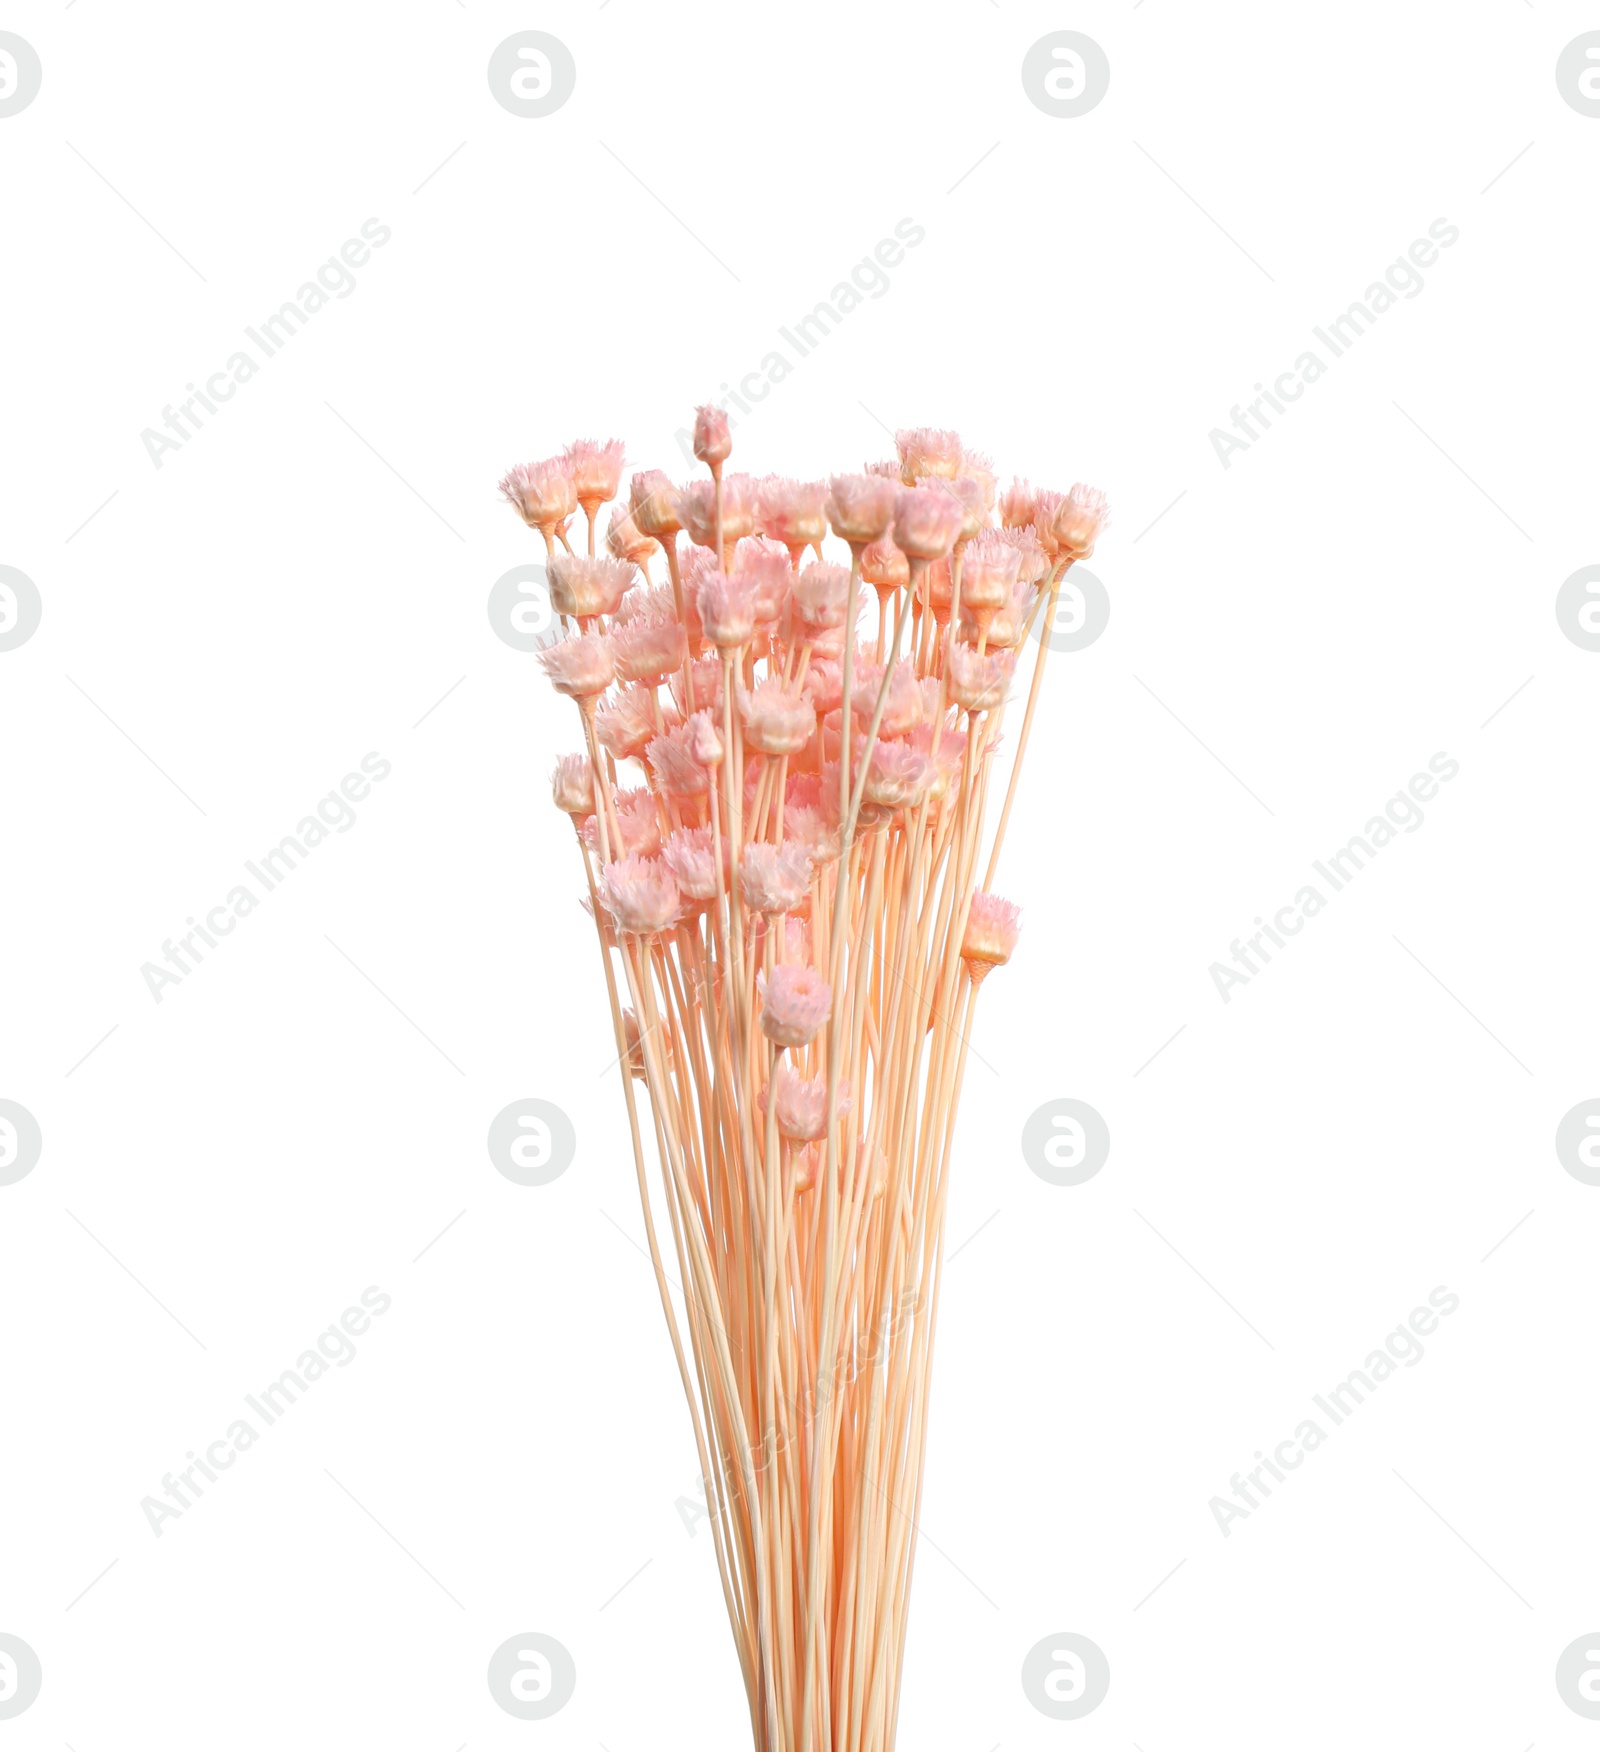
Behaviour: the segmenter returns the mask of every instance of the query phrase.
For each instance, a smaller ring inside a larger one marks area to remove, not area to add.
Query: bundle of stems
[[[900,432],[897,459],[822,483],[724,473],[732,442],[721,410],[699,410],[694,447],[710,476],[678,489],[658,472],[636,474],[596,556],[596,518],[621,489],[622,445],[589,441],[507,474],[501,490],[546,543],[549,591],[564,632],[541,653],[550,680],[576,703],[585,746],[556,767],[554,799],[575,825],[603,966],[650,1255],[691,1414],[725,1598],[759,1752],[884,1752],[894,1744],[918,1519],[954,1127],[979,986],[1017,942],[1018,909],[990,892],[1042,686],[1049,639],[1040,637],[999,819],[986,849],[983,832],[1008,698],[1029,633],[1050,632],[1064,572],[1091,552],[1106,515],[1101,494],[997,487],[990,463],[944,430]],[[583,509],[588,551],[568,544],[568,521]],[[682,1291],[681,1319],[670,1290],[663,1229]]]

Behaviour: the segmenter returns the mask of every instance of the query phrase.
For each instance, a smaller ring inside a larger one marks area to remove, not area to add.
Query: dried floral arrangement
[[[724,1592],[760,1752],[885,1752],[894,1742],[919,1504],[955,1120],[979,988],[1018,942],[1019,908],[991,891],[1047,663],[1041,637],[992,841],[982,844],[1003,720],[1029,634],[1051,626],[1064,572],[1091,552],[1107,517],[1103,495],[1090,489],[998,491],[992,465],[946,430],[900,432],[897,459],[818,483],[725,473],[732,442],[723,411],[700,409],[693,442],[707,477],[677,488],[660,472],[636,473],[596,555],[597,518],[622,488],[622,444],[587,441],[506,474],[501,491],[546,546],[549,593],[565,632],[540,654],[553,686],[574,701],[585,745],[555,769],[554,802],[573,821],[601,954],[650,1253],[691,1415]],[[683,1290],[680,1317],[663,1257],[662,1229]],[[568,545],[569,520],[583,510],[588,552]]]

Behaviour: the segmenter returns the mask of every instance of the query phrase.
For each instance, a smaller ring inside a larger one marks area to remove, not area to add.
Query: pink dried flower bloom
[[[879,541],[886,535],[893,521],[895,493],[894,482],[881,475],[866,473],[855,475],[837,475],[831,479],[826,505],[827,516],[835,534],[854,546]]]
[[[1010,487],[1000,496],[999,507],[1003,528],[1024,528],[1035,522],[1036,494],[1030,483],[1025,479],[1015,477]]]
[[[995,532],[998,538],[1017,548],[1019,553],[1019,582],[1029,585],[1039,583],[1047,576],[1051,568],[1050,560],[1039,542],[1036,531],[1030,525],[1003,528]]]
[[[825,1164],[825,1152],[813,1141],[794,1152],[792,1158],[792,1181],[794,1194],[799,1195],[809,1191],[814,1187]]]
[[[775,475],[761,479],[756,488],[756,523],[763,533],[793,551],[821,542],[827,533],[828,525],[825,504],[827,489],[823,482],[802,482]]]
[[[986,525],[989,507],[985,501],[982,487],[970,477],[962,476],[951,483],[950,489],[961,503],[963,515],[960,530],[956,539],[961,542],[969,541]]]
[[[1109,522],[1109,511],[1105,494],[1097,489],[1076,482],[1056,511],[1052,529],[1060,551],[1075,561],[1092,556],[1097,539]]]
[[[905,488],[897,497],[893,532],[895,545],[909,558],[931,560],[949,553],[963,527],[965,511],[962,499],[946,486]]]
[[[802,685],[818,713],[824,715],[838,710],[842,701],[842,664],[833,661],[811,663]],[[853,673],[853,692],[855,685],[855,678]]]
[[[925,568],[919,591],[920,597],[932,613],[936,622],[942,627],[948,622],[951,608],[953,589],[951,562],[948,557],[930,562]]]
[[[598,741],[616,761],[640,756],[646,745],[660,730],[655,711],[655,696],[652,689],[634,683],[598,702],[595,713],[595,730]]]
[[[961,952],[974,979],[979,981],[988,970],[1009,961],[1017,943],[1020,930],[1020,910],[1017,905],[996,895],[978,891],[972,895]]]
[[[954,702],[969,711],[990,711],[1004,703],[1015,667],[1015,652],[999,651],[980,656],[974,647],[958,643],[950,650],[949,695]]]
[[[630,561],[558,552],[550,557],[547,567],[551,603],[558,613],[582,620],[616,613],[626,592],[636,576],[636,569]]]
[[[799,686],[785,686],[780,679],[769,678],[760,681],[752,692],[739,689],[739,707],[747,744],[763,754],[774,756],[792,756],[803,750],[814,732],[816,716],[814,705]]]
[[[601,441],[581,438],[568,445],[566,454],[572,470],[577,501],[591,515],[602,504],[617,496],[624,464],[624,446],[620,440]]]
[[[1003,539],[1000,530],[983,532],[968,542],[961,559],[961,605],[963,609],[991,613],[1009,603],[1018,577],[1021,555],[1017,548]]]
[[[885,739],[903,736],[922,720],[922,701],[917,679],[910,664],[902,661],[896,665],[879,723],[878,735]],[[851,710],[862,730],[871,725],[883,676],[882,665],[862,665],[853,672]]]
[[[792,1048],[806,1045],[815,1037],[828,1017],[831,1004],[831,989],[820,973],[808,965],[784,963],[774,967],[770,975],[757,981],[762,1002],[761,1025],[765,1034],[779,1046]]]
[[[715,541],[715,486],[713,481],[701,480],[681,488],[677,499],[683,528],[697,545],[712,547]],[[754,498],[750,476],[734,473],[723,478],[723,538],[726,546],[752,533],[754,528]]]
[[[550,534],[566,521],[577,508],[576,490],[569,458],[560,456],[534,463],[515,465],[499,483],[500,491],[529,525]]]
[[[980,452],[964,451],[958,476],[971,479],[978,487],[984,504],[985,518],[995,510],[998,485],[991,458]]]
[[[813,561],[801,570],[794,584],[792,597],[795,615],[807,627],[825,629],[842,628],[846,617],[850,577],[849,568]]]
[[[1061,493],[1041,488],[1035,495],[1032,525],[1036,538],[1047,555],[1053,560],[1058,557],[1061,551],[1059,542],[1055,534],[1055,520],[1065,499]]]
[[[723,668],[720,658],[715,655],[693,660],[689,666],[693,688],[693,701],[696,711],[707,710],[718,724],[722,721]],[[668,682],[672,698],[680,713],[687,713],[689,705],[681,669],[673,673]]]
[[[696,600],[705,638],[720,649],[731,649],[749,642],[754,630],[756,599],[756,590],[748,579],[737,576],[731,578],[722,572],[707,572],[699,581]]]
[[[910,569],[906,554],[887,536],[871,543],[863,549],[861,557],[861,575],[878,590],[881,596],[892,590],[905,587],[909,583]]]
[[[781,914],[791,911],[806,894],[810,884],[812,861],[802,846],[788,844],[778,847],[763,843],[752,843],[746,847],[740,860],[740,889],[746,905],[752,912]]]
[[[653,738],[647,745],[646,753],[649,765],[664,792],[673,796],[689,797],[703,794],[710,788],[707,767],[695,757],[693,746],[695,738],[694,721],[692,717],[681,725]]]
[[[1031,587],[1018,584],[1014,589],[1010,600],[997,610],[988,612],[986,627],[981,618],[968,616],[964,610],[958,626],[959,638],[970,644],[976,644],[981,637],[985,638],[987,650],[1014,650],[1022,641],[1036,593]]]
[[[735,546],[733,558],[733,574],[750,582],[755,594],[755,618],[758,624],[771,624],[779,619],[787,603],[794,579],[789,553],[783,542],[750,535],[739,540]]]
[[[618,792],[614,800],[616,828],[620,829],[622,841],[620,848],[615,842],[615,834],[608,820],[608,839],[611,856],[652,857],[660,850],[660,826],[654,796],[642,787]],[[584,824],[582,831],[583,842],[594,852],[601,851],[599,831],[592,815]]]
[[[935,776],[933,764],[905,743],[880,741],[874,746],[862,790],[864,800],[881,808],[898,809],[917,806],[926,798]]]
[[[634,935],[651,935],[669,927],[680,912],[680,901],[676,885],[671,874],[659,859],[628,857],[610,863],[601,871],[598,888],[601,900],[619,931]]]
[[[720,765],[724,757],[724,746],[709,709],[701,708],[688,717],[685,727],[688,732],[687,745],[692,758],[703,767],[710,768]]]
[[[552,775],[552,790],[555,806],[564,813],[579,817],[591,814],[595,807],[593,771],[587,755],[579,753],[561,756]]]
[[[614,663],[609,637],[596,633],[586,633],[566,638],[539,651],[539,661],[558,693],[581,699],[602,693],[614,679]]]
[[[782,1135],[794,1141],[808,1142],[823,1138],[828,1126],[827,1079],[823,1077],[807,1080],[796,1073],[787,1062],[779,1062],[770,1093],[775,1103],[777,1126]],[[847,1091],[840,1089],[837,1111],[841,1118],[849,1111],[850,1097]],[[768,1091],[763,1091],[763,1107]]]
[[[693,433],[693,452],[697,460],[718,466],[730,456],[732,447],[729,417],[725,409],[711,404],[697,407]]]
[[[666,474],[658,470],[635,472],[630,484],[630,515],[641,534],[669,542],[682,527],[677,491]]]
[[[646,535],[639,530],[630,512],[619,506],[613,510],[607,525],[606,545],[612,556],[641,565],[659,548],[659,544],[653,537]]]
[[[801,846],[816,863],[831,863],[839,854],[837,824],[830,825],[819,806],[791,802],[786,799],[783,824],[784,843],[793,842]],[[837,794],[833,799],[833,813],[837,813]]]
[[[683,894],[696,901],[704,902],[714,898],[717,890],[713,840],[709,828],[685,828],[672,833],[663,844],[662,856]],[[725,880],[728,872],[728,845],[724,839],[723,846]]]
[[[959,473],[964,449],[957,433],[945,430],[920,428],[897,431],[895,441],[900,460],[900,476],[905,486],[910,487],[920,480],[930,477],[952,479]]]
[[[687,657],[687,639],[681,623],[675,619],[634,617],[614,626],[611,633],[617,674],[621,679],[658,685],[669,674],[681,668]]]

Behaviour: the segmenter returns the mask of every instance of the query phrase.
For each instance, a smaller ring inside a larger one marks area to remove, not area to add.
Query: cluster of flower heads
[[[810,927],[812,888],[862,829],[930,830],[968,795],[974,766],[994,751],[985,720],[1006,702],[1026,631],[1069,564],[1090,554],[1107,517],[1103,494],[1079,485],[1064,494],[1017,481],[1001,492],[991,464],[948,431],[920,429],[897,433],[897,459],[817,482],[723,472],[732,447],[725,413],[708,407],[697,414],[694,448],[710,477],[677,487],[661,471],[636,472],[595,553],[598,512],[621,494],[622,444],[579,440],[558,457],[513,468],[500,484],[504,496],[547,544],[549,597],[565,632],[540,655],[553,687],[579,704],[587,748],[559,761],[552,789],[595,861],[603,940],[659,937],[740,911],[745,941],[764,949],[761,1026],[775,1044],[799,1047],[820,1029],[830,1001]],[[1010,956],[1018,935],[1017,907],[981,892],[970,900],[961,954],[975,983]],[[786,1137],[819,1137],[826,1120],[809,1086],[792,1074],[776,1095]],[[568,543],[568,524],[580,508],[588,521],[587,553]],[[830,533],[849,549],[848,565],[823,552]]]

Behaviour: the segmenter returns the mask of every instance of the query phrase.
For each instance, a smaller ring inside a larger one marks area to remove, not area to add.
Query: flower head
[[[676,489],[663,471],[651,470],[633,474],[630,487],[630,515],[642,535],[668,541],[676,535],[682,526]]]
[[[1077,482],[1071,489],[1056,511],[1053,530],[1060,552],[1075,561],[1091,556],[1098,537],[1109,522],[1109,511],[1105,493]]]
[[[617,675],[625,680],[658,684],[669,674],[681,668],[688,655],[687,639],[682,624],[674,618],[636,616],[614,626],[611,632]]]
[[[652,857],[661,849],[660,828],[654,796],[642,787],[617,792],[614,801],[617,827],[621,835],[621,845],[610,844],[612,856]],[[593,851],[601,851],[600,838],[595,820],[592,816],[582,827],[584,842]]]
[[[713,655],[693,660],[688,666],[692,680],[693,702],[696,711],[706,710],[717,723],[722,721],[723,668],[719,657]],[[680,712],[688,714],[689,704],[682,671],[677,669],[669,678],[669,687],[674,701]]]
[[[778,1130],[786,1137],[797,1142],[808,1142],[825,1137],[828,1124],[827,1080],[824,1076],[809,1080],[802,1077],[785,1062],[779,1062],[773,1078],[771,1090],[763,1092],[774,1100]],[[848,1092],[840,1089],[837,1111],[841,1117],[849,1111],[851,1097]]]
[[[554,805],[564,813],[577,817],[591,814],[595,808],[594,775],[588,756],[584,754],[568,754],[560,757],[552,776],[552,789]]]
[[[598,702],[595,713],[595,730],[598,741],[616,761],[641,756],[646,746],[659,730],[655,712],[656,703],[653,689],[637,684],[623,688]]]
[[[813,863],[804,847],[790,843],[779,847],[757,842],[746,846],[739,867],[741,893],[747,907],[753,912],[782,914],[791,911],[808,892]]]
[[[565,455],[534,463],[515,465],[499,483],[500,491],[529,525],[551,535],[577,508],[576,489],[570,461]]]
[[[909,582],[909,564],[906,554],[886,535],[863,548],[861,559],[861,575],[878,590],[881,596],[892,590],[905,587]]]
[[[700,480],[683,487],[678,496],[682,526],[696,545],[711,547],[715,541],[716,492],[713,481]],[[722,530],[724,543],[730,545],[754,530],[754,497],[749,475],[736,474],[723,477],[722,485]]]
[[[636,569],[630,561],[563,553],[550,556],[547,566],[551,603],[558,613],[583,620],[597,616],[615,614],[636,574]]]
[[[641,565],[658,550],[659,544],[654,538],[640,531],[630,511],[619,506],[613,510],[607,526],[606,543],[608,549],[614,557]]]
[[[572,472],[577,502],[591,515],[603,503],[617,497],[624,463],[624,446],[620,440],[603,441],[580,439],[569,445],[566,453]]]
[[[539,651],[539,660],[557,692],[583,700],[602,693],[614,679],[614,661],[609,637],[595,633],[585,633],[564,639]]]
[[[736,542],[733,558],[733,574],[749,581],[755,593],[755,621],[767,626],[779,619],[787,603],[794,578],[789,553],[783,542],[750,535]]]
[[[1004,539],[1000,530],[989,530],[981,533],[967,544],[961,560],[961,605],[964,610],[991,613],[1009,603],[1018,577],[1021,558],[1020,550]]]
[[[966,515],[964,503],[958,495],[944,486],[906,488],[897,496],[894,529],[894,543],[908,558],[932,560],[948,553],[961,533]]]
[[[686,797],[704,794],[710,788],[706,765],[694,756],[694,717],[681,725],[653,738],[647,745],[646,756],[662,790],[669,795]]]
[[[805,964],[781,963],[764,979],[758,978],[758,988],[762,1001],[761,1026],[768,1038],[783,1047],[802,1047],[815,1037],[828,1017],[831,1004],[831,988],[815,969]]]
[[[893,809],[915,807],[927,798],[935,777],[934,764],[905,743],[880,741],[874,747],[867,767],[862,793],[864,800],[879,807]]]
[[[825,507],[827,488],[823,482],[803,482],[773,475],[758,482],[756,492],[756,520],[763,533],[795,551],[822,541],[827,532],[828,522]]]
[[[760,681],[752,692],[739,691],[739,708],[747,743],[761,753],[773,756],[792,756],[803,750],[814,732],[816,717],[814,705],[799,686],[787,686],[779,679],[768,678]]]
[[[693,433],[693,453],[697,459],[717,468],[727,459],[732,449],[729,417],[725,409],[709,404],[697,407]]]
[[[893,521],[895,493],[894,482],[880,474],[835,475],[830,482],[826,507],[828,518],[836,535],[854,545],[876,542],[886,535]]]
[[[929,477],[952,479],[960,472],[963,450],[959,436],[952,431],[927,428],[898,430],[895,440],[900,459],[900,476],[905,486],[910,487]]]
[[[901,662],[895,666],[879,723],[879,737],[892,738],[904,735],[920,722],[923,714],[921,695],[913,669],[909,663]],[[862,730],[871,725],[883,677],[882,666],[862,664],[853,677],[851,709]]]
[[[755,628],[756,589],[748,578],[738,575],[731,577],[719,571],[702,574],[697,591],[696,602],[705,637],[720,649],[732,649],[749,641]]]
[[[796,618],[808,628],[831,629],[843,626],[847,611],[850,574],[847,568],[820,562],[812,562],[801,570],[793,585],[792,600]]]
[[[681,893],[693,900],[703,902],[713,899],[717,893],[714,850],[711,832],[708,828],[684,828],[672,833],[663,844],[662,857],[677,883]],[[723,841],[724,878],[728,875],[728,844]]]
[[[1013,902],[979,890],[972,895],[961,951],[967,969],[976,984],[993,968],[1009,961],[1017,943],[1020,930],[1020,910]]]
[[[598,885],[600,898],[618,930],[632,935],[651,935],[669,927],[680,912],[680,899],[672,875],[658,858],[628,857],[609,863],[601,872]]]
[[[980,654],[974,647],[958,643],[950,650],[949,691],[951,699],[967,711],[988,711],[999,707],[1005,700],[1015,667],[1015,652],[1007,650]]]

